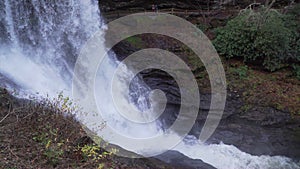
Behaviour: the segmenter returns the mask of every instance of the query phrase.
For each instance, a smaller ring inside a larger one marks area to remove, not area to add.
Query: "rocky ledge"
[[[242,98],[242,94],[236,91],[228,89],[227,101],[223,116],[219,126],[213,135],[208,141],[210,143],[218,143],[222,142],[230,145],[234,145],[243,151],[255,155],[281,155],[300,160],[300,118],[288,112],[275,109],[271,107],[259,105],[255,105],[245,109],[247,105]],[[195,65],[195,61],[189,57],[186,50],[173,40],[168,38],[155,35],[141,35],[134,38],[141,38],[138,48],[130,41],[125,40],[118,44],[113,49],[117,55],[119,60],[122,60],[131,54],[143,48],[159,48],[167,50],[174,53],[186,62],[191,68],[194,73],[203,71],[200,66]],[[178,86],[174,79],[165,72],[157,70],[147,70],[142,72],[138,75],[153,89],[160,89],[165,92],[168,100],[167,109],[162,115],[161,120],[167,129],[175,120],[180,106],[180,94]],[[210,82],[203,80],[199,82],[201,93],[200,112],[193,128],[190,133],[198,137],[207,116],[210,104],[211,93],[207,90],[210,86],[204,86]]]

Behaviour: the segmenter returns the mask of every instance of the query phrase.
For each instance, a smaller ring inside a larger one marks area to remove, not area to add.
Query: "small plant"
[[[139,48],[143,48],[144,44],[143,40],[139,37],[135,36],[133,36],[128,38],[125,40],[133,46]]]
[[[240,79],[246,79],[248,75],[248,66],[241,66],[236,69],[236,73],[238,74]]]
[[[196,25],[198,29],[199,29],[203,32],[207,31],[209,28],[210,27],[204,24],[198,24]]]
[[[59,163],[59,159],[63,157],[64,152],[61,148],[61,145],[59,144],[53,146],[49,146],[51,145],[51,142],[49,142],[48,147],[43,154],[47,159],[49,163],[53,166],[55,166]]]
[[[231,72],[236,75],[238,75],[239,79],[246,79],[248,77],[248,73],[249,71],[248,66],[244,65],[245,66],[240,66],[236,68],[230,68],[230,72]]]
[[[252,108],[253,107],[249,104],[246,104],[242,106],[241,109],[243,112],[246,112]]]
[[[58,108],[59,108],[61,112],[68,114],[71,114],[77,111],[78,109],[78,107],[77,106],[73,104],[72,100],[68,97],[64,97],[63,92],[61,92],[57,95],[59,96],[52,101],[53,103],[54,101],[54,103],[57,107]]]
[[[43,145],[43,153],[42,153],[47,160],[50,165],[55,166],[58,164],[59,160],[63,156],[64,152],[62,148],[64,144],[64,141],[58,139],[58,129],[52,127],[48,125],[46,125],[45,130],[47,131],[40,131],[33,134],[35,135],[31,138],[35,141]]]
[[[99,161],[106,158],[111,155],[113,154],[111,153],[107,153],[109,152],[103,151],[103,150],[99,145],[95,144],[90,144],[92,145],[84,145],[83,147],[79,147],[80,152],[81,151],[84,158],[85,159],[91,158],[94,161]]]
[[[104,163],[100,163],[97,168],[98,169],[105,169],[105,164]]]

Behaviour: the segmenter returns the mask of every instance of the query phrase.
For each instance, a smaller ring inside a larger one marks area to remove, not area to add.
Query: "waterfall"
[[[71,92],[71,83],[73,76],[73,68],[82,45],[97,31],[102,31],[104,35],[106,29],[103,25],[98,6],[97,0],[67,0],[59,1],[33,0],[23,1],[5,0],[0,2],[0,81],[0,85],[9,89],[17,88],[20,93],[19,97],[27,97],[28,95],[37,94],[46,97],[55,97],[62,91],[69,96]],[[300,166],[287,157],[254,156],[241,151],[232,145],[218,144],[207,145],[199,142],[191,137],[188,142],[183,141],[173,149],[192,159],[200,159],[209,164],[217,168],[259,168],[263,169],[270,168],[300,168]],[[124,117],[118,114],[114,107],[113,102],[109,97],[98,97],[97,101],[103,105],[102,110],[105,114],[108,125],[113,126],[115,130],[134,138],[144,138],[165,132],[160,127],[159,122],[154,122],[150,124],[134,124],[124,121]],[[132,86],[131,97],[119,96],[125,99],[123,104],[133,104],[141,110],[149,109],[149,104],[146,98],[150,95],[150,89],[139,79],[135,79]],[[97,72],[96,82],[96,86],[100,86],[95,90],[105,96],[110,94],[108,89],[110,86],[109,80],[113,75],[113,71],[119,63],[111,53],[111,58],[106,60],[105,66],[101,70]],[[123,82],[129,75],[131,71],[125,68],[126,72],[123,77],[119,77],[119,85],[121,91]],[[156,151],[158,146],[146,151]],[[174,138],[179,137],[174,133],[172,134]],[[102,47],[105,48],[104,41],[104,36]],[[121,145],[122,141],[116,143]]]
[[[44,0],[20,1],[14,1],[6,0],[1,2],[0,9],[4,14],[1,19],[1,47],[0,56],[1,60],[0,65],[0,73],[20,87],[19,90],[24,94],[34,94],[38,92],[44,95],[48,94],[53,97],[60,91],[64,91],[68,92],[70,87],[72,76],[72,70],[74,66],[78,52],[87,39],[92,36],[94,32],[100,28],[101,22],[97,6],[97,2],[68,0],[64,1],[55,1],[55,3]],[[11,84],[4,84],[9,87]]]

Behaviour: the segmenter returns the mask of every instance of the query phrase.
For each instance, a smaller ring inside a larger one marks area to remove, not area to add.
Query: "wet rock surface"
[[[238,106],[231,100],[230,96],[227,100],[227,105],[225,109],[225,114],[229,114],[229,110],[231,113],[231,115],[222,119],[220,124],[215,132],[209,141],[209,142],[213,143],[217,143],[221,141],[226,144],[230,144],[234,145],[243,151],[251,154],[258,155],[281,155],[293,158],[298,159],[300,158],[300,151],[299,153],[300,145],[300,129],[300,120],[292,117],[289,113],[280,111],[273,108],[267,107],[260,107],[258,106],[250,109],[245,112],[241,111]],[[233,109],[235,106],[235,110]]]
[[[158,156],[154,157],[155,158],[159,159],[163,161],[171,164],[174,165],[178,166],[179,168],[190,169],[215,169],[214,167],[208,164],[207,164],[200,160],[195,160],[188,158],[182,154],[175,151],[168,151]]]
[[[222,119],[216,131],[208,141],[210,143],[218,143],[222,142],[230,145],[234,145],[243,151],[255,155],[281,155],[293,158],[300,159],[300,119],[292,116],[287,112],[283,112],[270,107],[263,107],[259,106],[250,108],[245,111],[241,109],[245,104],[238,94],[230,91],[228,91],[226,106],[223,115]],[[177,117],[180,106],[180,95],[178,89],[179,89],[175,84],[173,87],[174,82],[167,76],[163,77],[161,73],[158,77],[156,72],[152,73],[148,71],[145,82],[151,87],[154,83],[156,88],[166,91],[166,95],[169,100],[167,108],[161,118],[164,123],[164,127],[167,128],[173,124]],[[207,93],[201,93],[200,98],[201,98],[199,114],[195,124],[190,133],[197,137],[199,136],[203,125],[205,121],[209,110],[211,94]],[[151,79],[151,83],[147,80]]]
[[[233,145],[245,152],[255,155],[280,155],[290,157],[299,160],[300,158],[300,119],[292,116],[289,112],[283,112],[271,107],[265,107],[258,105],[250,107],[246,110],[243,109],[247,106],[241,97],[241,94],[236,91],[231,91],[227,90],[227,100],[226,105],[222,119],[217,129],[208,141],[208,143],[218,143],[222,142],[226,144]],[[177,117],[180,106],[180,92],[178,86],[173,78],[165,72],[157,70],[147,70],[142,72],[138,75],[153,89],[160,89],[165,92],[168,100],[168,103],[165,111],[160,118],[164,127],[167,128],[173,124]],[[196,121],[190,133],[198,137],[205,121],[210,107],[211,94],[208,92],[201,92],[200,95],[201,100],[199,113]],[[113,48],[117,55],[120,61],[139,49],[132,46],[126,42],[122,42]],[[172,50],[168,45],[172,44],[165,43],[161,41],[156,46],[151,43],[152,47],[156,47],[166,49],[172,52]],[[180,57],[184,57],[182,50],[175,50],[174,53]],[[188,159],[181,162],[187,165],[192,163]],[[176,156],[174,151],[171,156]],[[177,153],[178,158],[182,156]],[[153,41],[158,41],[155,37]],[[151,38],[147,39],[151,42]],[[184,58],[182,60],[189,61]]]

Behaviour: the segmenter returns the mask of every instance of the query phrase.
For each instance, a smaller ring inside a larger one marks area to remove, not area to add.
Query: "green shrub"
[[[286,65],[287,62],[291,60],[295,60],[296,56],[295,49],[292,49],[292,44],[296,42],[295,35],[297,31],[291,29],[287,27],[286,18],[287,16],[282,14],[275,10],[262,7],[255,11],[250,9],[244,10],[236,17],[228,22],[226,26],[221,28],[216,29],[217,36],[213,42],[218,52],[228,58],[236,57],[240,57],[244,59],[244,62],[258,63],[264,66],[267,70],[274,71]],[[290,24],[294,24],[292,20],[289,20]]]
[[[291,30],[292,32],[292,37],[290,55],[290,62],[298,62],[299,65],[300,59],[300,18],[300,4],[297,4],[289,9],[286,15],[285,20],[285,26]]]

